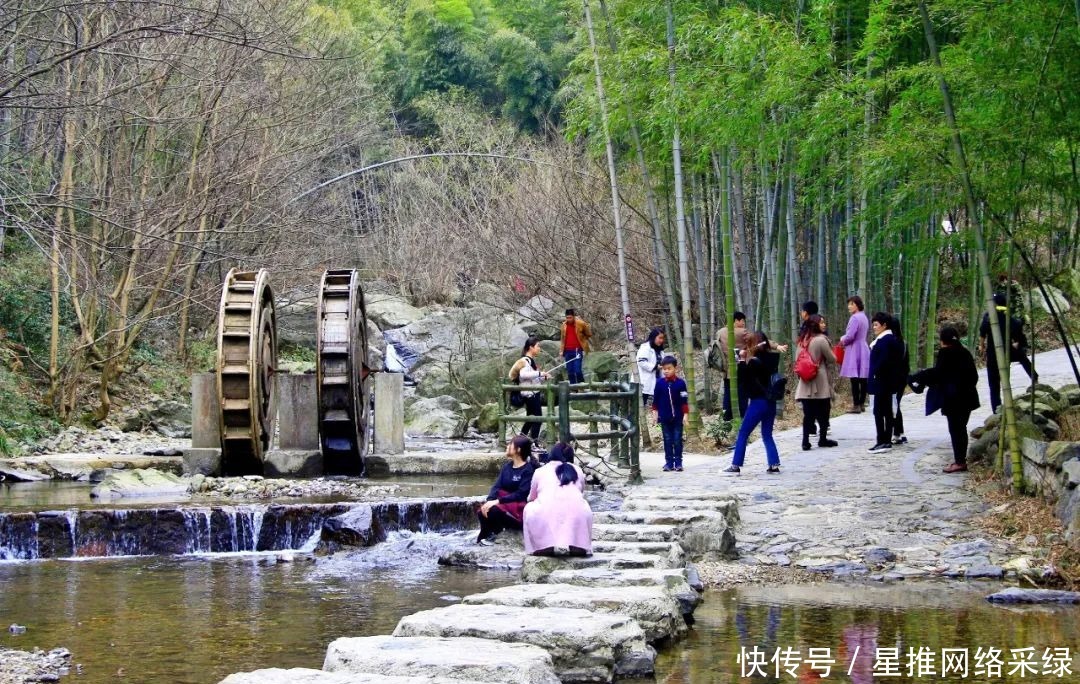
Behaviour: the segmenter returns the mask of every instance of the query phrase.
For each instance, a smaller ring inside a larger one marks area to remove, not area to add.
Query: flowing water
[[[0,645],[20,649],[68,647],[83,673],[64,680],[89,684],[124,681],[152,684],[212,684],[232,672],[269,667],[321,667],[327,644],[337,637],[388,634],[403,615],[451,603],[458,597],[514,582],[515,573],[466,571],[436,566],[437,551],[449,543],[463,543],[465,535],[397,534],[389,541],[372,548],[319,561],[280,563],[276,554],[221,555],[0,563]],[[26,634],[11,635],[5,627],[13,622],[27,627]]]

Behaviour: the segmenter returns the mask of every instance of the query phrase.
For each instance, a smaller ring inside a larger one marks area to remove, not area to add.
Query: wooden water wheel
[[[321,279],[317,318],[317,368],[319,431],[325,471],[330,474],[362,475],[369,443],[368,436],[371,382],[369,378],[366,314],[358,272],[354,270],[327,270]]]
[[[227,475],[263,474],[263,459],[273,438],[276,413],[276,395],[277,339],[274,303],[267,270],[241,271],[234,268],[226,275],[219,309],[217,341],[218,351],[216,369],[218,397],[220,404],[220,430],[222,450],[222,472]]]

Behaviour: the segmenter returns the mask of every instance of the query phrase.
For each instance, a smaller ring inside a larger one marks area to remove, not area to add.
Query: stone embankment
[[[652,675],[657,647],[668,646],[686,634],[688,620],[701,599],[702,586],[692,561],[731,559],[735,554],[733,527],[739,518],[736,499],[703,488],[674,497],[662,489],[648,486],[635,488],[618,510],[596,512],[594,519],[594,555],[583,558],[521,557],[521,546],[503,538],[495,547],[459,549],[444,554],[441,563],[474,567],[521,567],[522,583],[466,597],[460,603],[404,616],[391,636],[343,638],[330,644],[322,670],[263,670],[228,676],[221,684],[274,683],[397,682],[403,677],[413,681],[538,682],[601,682]],[[686,505],[683,496],[694,496],[695,506]]]

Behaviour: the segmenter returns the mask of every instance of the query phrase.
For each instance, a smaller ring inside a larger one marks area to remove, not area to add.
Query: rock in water
[[[91,491],[91,497],[98,498],[177,497],[175,498],[188,498],[190,480],[179,476],[154,469],[136,469],[109,473],[106,478]]]
[[[994,603],[1044,604],[1048,603],[1067,604],[1080,604],[1080,593],[1076,592],[1038,589],[1023,589],[1014,587],[987,596],[987,600]]]

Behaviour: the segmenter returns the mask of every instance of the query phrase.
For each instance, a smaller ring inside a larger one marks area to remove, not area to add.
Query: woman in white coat
[[[650,407],[656,381],[660,374],[660,362],[663,356],[663,351],[666,341],[666,337],[662,328],[657,327],[651,330],[646,342],[640,345],[637,355],[637,361],[643,404],[646,409]]]

